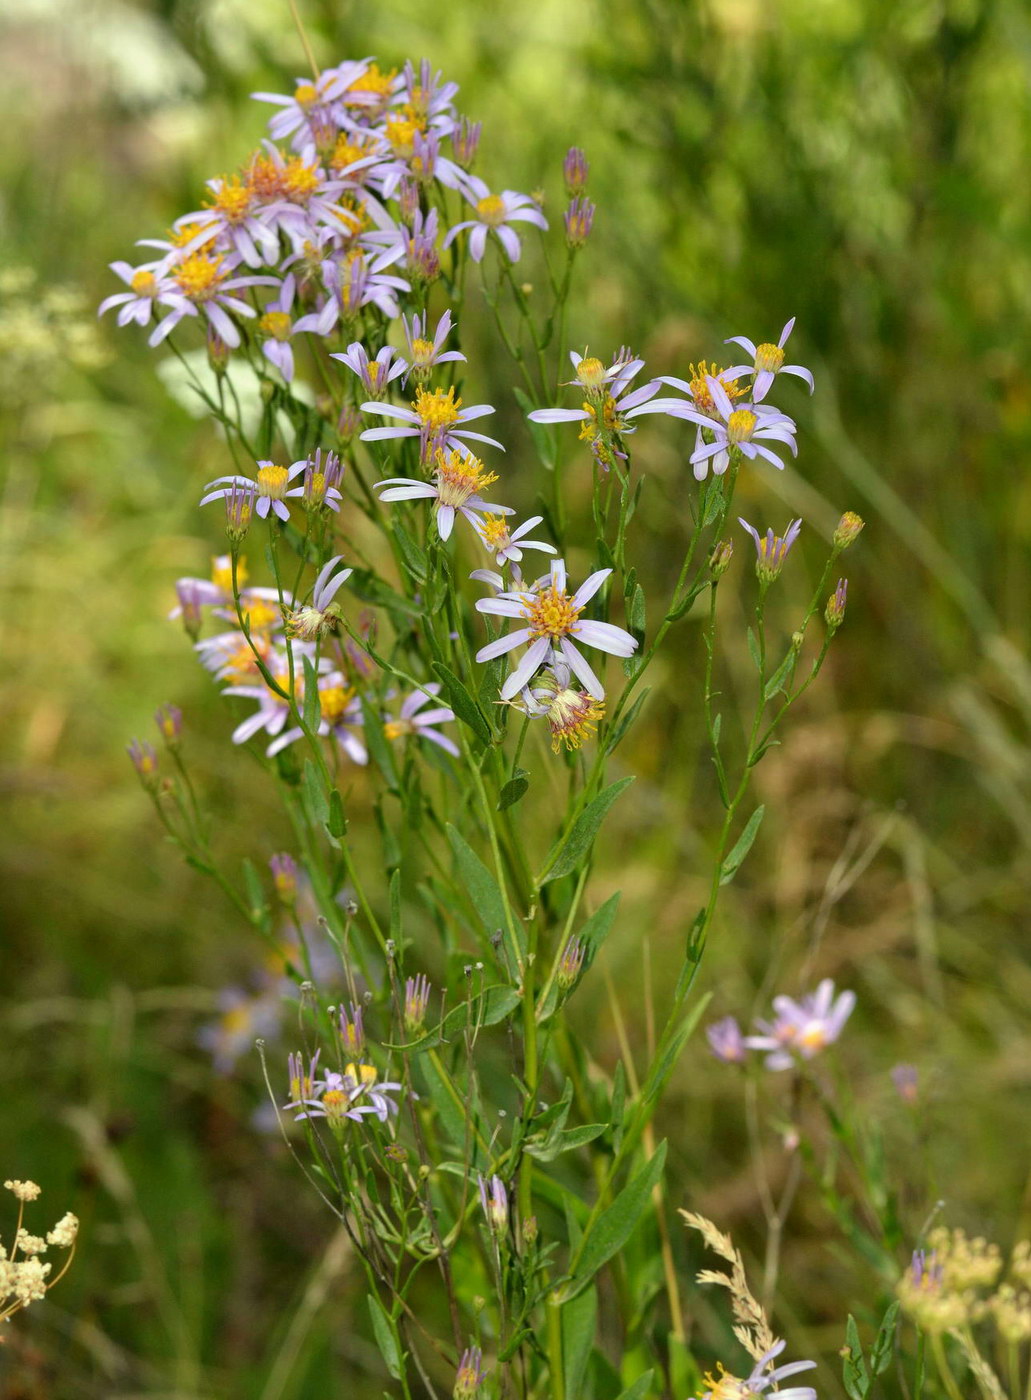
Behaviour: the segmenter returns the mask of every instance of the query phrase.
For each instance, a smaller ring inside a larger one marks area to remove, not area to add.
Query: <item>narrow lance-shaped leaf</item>
[[[764,815],[765,808],[761,804],[753,813],[735,844],[724,860],[721,868],[720,885],[728,883],[733,877],[749,852],[757,834]]]
[[[587,807],[578,818],[547,864],[541,883],[563,877],[577,869],[590,850],[600,827],[612,805],[620,795],[634,780],[632,776],[619,780],[603,790]]]
[[[626,1244],[648,1206],[652,1190],[660,1178],[666,1157],[666,1144],[664,1140],[645,1166],[628,1184],[615,1200],[596,1220],[593,1226],[585,1235],[574,1262],[573,1277],[563,1291],[564,1300],[568,1301],[577,1296],[605,1264]]]

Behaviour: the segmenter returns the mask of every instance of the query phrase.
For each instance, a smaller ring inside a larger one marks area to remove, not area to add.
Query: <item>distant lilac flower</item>
[[[494,554],[496,563],[500,566],[509,560],[521,562],[525,548],[553,554],[557,553],[556,547],[547,542],[522,538],[544,518],[539,515],[530,518],[512,531],[502,514],[485,514],[470,517],[473,526],[485,547]],[[489,510],[494,511],[496,507],[490,506]]]
[[[450,309],[439,318],[431,341],[427,335],[428,313],[416,313],[410,319],[403,315],[402,322],[411,363],[408,373],[417,379],[426,379],[432,367],[440,363],[460,361],[465,363],[466,357],[457,350],[441,350],[453,326]]]
[[[365,348],[360,342],[352,342],[345,352],[331,354],[330,358],[341,361],[358,376],[367,394],[374,398],[383,397],[390,382],[408,371],[408,365],[393,347],[386,345],[379,350],[374,360],[370,360]]]
[[[451,739],[439,732],[436,725],[453,721],[455,717],[454,711],[447,707],[438,707],[422,712],[422,707],[439,693],[440,683],[432,682],[415,691],[403,700],[397,718],[386,716],[384,722],[384,733],[388,739],[393,740],[409,735],[427,739],[454,756],[460,757],[460,749]]]
[[[300,485],[287,491],[286,497],[299,497],[304,508],[310,512],[326,507],[338,512],[342,498],[339,488],[342,479],[344,467],[338,453],[329,451],[324,454],[320,446],[305,460],[303,479]]]
[[[231,1072],[242,1055],[252,1049],[257,1038],[276,1036],[279,1027],[280,1009],[279,996],[268,991],[253,995],[238,987],[227,987],[218,993],[219,1018],[201,1027],[197,1034],[197,1043],[211,1054],[216,1074],[227,1075]]]
[[[519,237],[509,225],[517,221],[530,222],[545,231],[549,226],[542,212],[530,196],[507,190],[494,195],[482,180],[475,176],[467,176],[467,197],[476,209],[478,218],[461,222],[450,229],[444,240],[444,248],[448,247],[461,230],[471,229],[469,244],[470,255],[475,262],[481,262],[485,252],[487,236],[493,232],[497,236],[512,264],[519,260],[521,249]]]
[[[298,867],[296,861],[287,853],[278,853],[269,858],[269,866],[277,896],[284,905],[291,906],[296,902],[298,886]]]
[[[737,1020],[733,1016],[729,1015],[706,1028],[706,1035],[711,1049],[716,1058],[726,1063],[739,1063],[744,1061],[746,1057],[745,1039]]]
[[[639,643],[629,632],[607,622],[580,619],[580,613],[613,571],[606,568],[592,573],[571,598],[566,591],[567,582],[564,560],[554,560],[549,575],[524,588],[477,601],[476,607],[479,612],[518,619],[528,624],[490,643],[476,652],[477,661],[486,662],[528,643],[528,650],[500,689],[501,700],[509,700],[526,684],[554,647],[561,651],[572,670],[591,695],[599,700],[604,698],[603,686],[575,645],[574,640],[617,656],[630,657]]]
[[[296,329],[291,313],[296,290],[296,278],[289,272],[284,279],[278,297],[266,305],[258,323],[259,332],[267,337],[262,344],[262,353],[280,372],[287,383],[292,382],[294,375],[294,356],[290,340]]]
[[[381,490],[380,501],[397,501],[423,498],[435,500],[435,521],[439,536],[444,542],[450,537],[457,511],[475,525],[479,513],[493,511],[502,514],[513,514],[513,508],[497,505],[489,505],[481,499],[479,492],[497,480],[497,475],[486,471],[482,462],[471,454],[466,456],[456,451],[448,453],[437,451],[433,483],[409,478],[391,478],[375,483],[375,489]]]
[[[398,1104],[388,1096],[403,1089],[399,1082],[379,1080],[377,1070],[371,1064],[353,1063],[348,1064],[343,1075],[327,1074],[327,1082],[333,1081],[331,1087],[343,1088],[350,1096],[352,1103],[368,1101],[368,1105],[363,1111],[372,1113],[384,1123],[391,1113],[398,1114]]]
[[[411,60],[406,60],[396,101],[401,105],[409,107],[420,115],[429,127],[445,135],[450,133],[454,126],[453,103],[459,89],[458,84],[453,81],[444,79],[442,72],[433,73],[430,59],[422,58],[417,72]]]
[[[502,1235],[507,1228],[508,1216],[508,1203],[507,1194],[504,1184],[499,1176],[493,1175],[488,1182],[480,1173],[478,1179],[481,1205],[488,1223],[493,1233]]]
[[[179,291],[174,280],[158,271],[160,263],[145,264],[135,268],[125,261],[117,261],[108,265],[131,290],[127,292],[115,293],[102,301],[98,309],[98,316],[116,306],[120,308],[116,319],[120,327],[132,322],[142,327],[149,323],[158,304],[178,310],[185,315],[194,313],[188,299]]]
[[[265,460],[259,460],[256,481],[237,475],[218,478],[208,483],[203,497],[200,502],[202,506],[227,495],[233,487],[256,486],[256,496],[255,513],[261,518],[266,519],[271,509],[282,521],[289,521],[289,508],[285,502],[288,484],[305,470],[307,463],[307,459],[293,463],[289,468]]]
[[[170,703],[165,703],[159,707],[154,716],[156,726],[163,739],[171,747],[179,743],[182,725],[182,711],[180,707]]]
[[[779,1383],[790,1376],[815,1368],[816,1361],[802,1361],[772,1368],[771,1363],[785,1348],[787,1342],[780,1340],[757,1360],[749,1377],[741,1380],[729,1374],[721,1366],[718,1380],[708,1373],[704,1376],[704,1383],[707,1387],[700,1400],[759,1400],[769,1392],[776,1395],[777,1400],[817,1400],[817,1392],[810,1386],[794,1386],[780,1390]]]
[[[318,1083],[318,1061],[321,1050],[316,1050],[306,1068],[303,1055],[299,1052],[289,1053],[288,1060],[289,1101],[285,1108],[295,1108],[301,1106],[312,1097]]]
[[[341,1041],[345,1055],[351,1060],[359,1060],[365,1047],[365,1034],[363,1020],[363,1012],[361,1004],[351,1003],[350,1016],[342,1004],[339,1009],[339,1024]]]
[[[811,372],[800,365],[784,365],[784,346],[792,331],[796,320],[793,316],[784,326],[777,344],[763,343],[757,346],[748,337],[734,336],[724,342],[739,344],[752,358],[753,364],[737,366],[725,372],[729,378],[754,374],[752,397],[754,402],[759,403],[764,399],[778,373],[787,373],[803,379],[809,386],[810,394],[814,389],[814,381]]]
[[[789,551],[800,533],[802,522],[800,518],[790,522],[783,537],[775,535],[771,526],[763,536],[743,518],[739,518],[739,522],[752,537],[755,544],[757,556],[756,571],[760,580],[767,583],[773,581],[779,574]]]
[[[323,275],[328,297],[320,310],[302,318],[296,324],[295,330],[310,330],[324,337],[341,321],[346,325],[367,305],[373,305],[389,319],[396,319],[400,313],[396,290],[410,291],[409,283],[402,278],[373,271],[362,254],[354,253],[341,264],[326,261],[323,265]]]
[[[702,412],[680,400],[661,400],[665,411],[690,421],[714,433],[714,442],[697,444],[690,461],[695,464],[734,448],[751,461],[760,455],[782,471],[783,463],[774,451],[762,445],[761,439],[784,443],[796,456],[795,425],[791,419],[775,410],[758,405],[733,402],[720,378],[709,375],[705,380],[717,416]]]
[[[466,429],[464,425],[472,420],[496,412],[492,405],[482,404],[463,408],[461,398],[456,399],[454,388],[427,391],[420,384],[416,390],[416,399],[410,408],[372,402],[362,403],[361,411],[401,420],[397,425],[367,429],[361,433],[361,440],[374,441],[417,436],[421,441],[421,457],[425,463],[437,449],[460,451],[464,456],[470,453],[464,441],[474,440],[504,449],[496,440]]]
[[[157,754],[152,744],[135,738],[127,748],[128,753],[137,773],[145,787],[156,787],[158,771],[158,761]]]
[[[892,1067],[889,1074],[896,1091],[901,1099],[908,1104],[913,1104],[917,1101],[919,1088],[919,1074],[916,1066],[908,1063],[899,1063]]]
[[[844,991],[835,1000],[833,980],[824,979],[816,991],[798,1001],[783,995],[774,998],[772,1003],[777,1016],[773,1022],[756,1021],[762,1035],[746,1037],[745,1043],[748,1048],[770,1051],[766,1059],[766,1066],[774,1071],[792,1068],[796,1063],[796,1055],[808,1060],[837,1040],[856,1003],[854,991]]]

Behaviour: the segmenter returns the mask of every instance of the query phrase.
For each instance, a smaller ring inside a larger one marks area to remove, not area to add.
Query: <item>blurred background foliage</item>
[[[587,148],[599,217],[580,271],[571,343],[606,355],[624,341],[667,374],[716,355],[730,333],[774,340],[788,315],[799,317],[791,353],[817,373],[817,396],[780,394],[801,425],[798,466],[742,481],[744,513],[764,524],[805,516],[807,544],[779,586],[786,625],[802,606],[841,508],[869,520],[850,566],[849,617],[821,683],[755,781],[770,814],[755,853],[723,909],[705,977],[714,1013],[750,1016],[777,987],[794,992],[828,974],[860,994],[840,1055],[862,1122],[876,1126],[908,1241],[939,1196],[948,1219],[1008,1244],[1031,1224],[1025,1125],[1031,1108],[1031,977],[1026,956],[1031,820],[1031,677],[1025,657],[1031,574],[1031,104],[1031,15],[1020,0],[607,0],[366,5],[307,0],[304,17],[320,61],[374,53],[388,66],[425,55],[462,85],[461,109],[485,124],[479,170],[499,186],[544,190],[557,220],[565,147]],[[225,986],[247,985],[258,951],[215,893],[165,843],[123,753],[161,700],[180,703],[227,861],[263,860],[287,840],[255,769],[227,749],[232,717],[167,616],[177,575],[204,573],[221,533],[195,509],[200,485],[227,467],[219,438],[166,392],[141,333],[94,322],[94,305],[117,286],[105,266],[197,204],[206,177],[235,168],[263,134],[267,112],[248,93],[289,86],[306,65],[284,0],[23,0],[0,17],[5,79],[0,105],[0,569],[3,957],[2,1171],[42,1182],[55,1216],[69,1206],[84,1216],[82,1256],[53,1299],[21,1319],[0,1361],[5,1396],[362,1397],[382,1394],[382,1377],[335,1227],[260,1116],[265,1091],[253,1052],[219,1076],[196,1038]],[[623,989],[630,1053],[649,1036],[648,979],[661,990],[699,900],[714,801],[694,698],[701,634],[687,622],[624,762],[639,778],[595,874],[596,896],[626,891],[603,971]],[[709,1213],[759,1260],[766,1246],[736,1076],[710,1061],[701,1041],[689,1047],[665,1112],[672,1202]],[[866,1316],[886,1284],[843,1236],[849,1177],[837,1202],[815,1180],[800,1193],[783,1241],[779,1319],[795,1355],[821,1355],[820,1393],[833,1396],[845,1312]],[[646,427],[637,463],[651,478],[638,526],[647,589],[660,598],[674,577],[690,478],[684,431]],[[483,320],[468,327],[477,396],[499,404],[512,479],[528,442],[510,392],[513,376]],[[600,1064],[611,1070],[621,1051],[603,975],[578,993]],[[887,1075],[898,1060],[920,1069],[918,1103],[903,1104]],[[791,1169],[777,1132],[764,1128],[762,1153],[774,1185]],[[728,601],[728,631],[744,629],[750,570],[739,538],[740,603]],[[688,1325],[706,1327],[713,1306],[688,1284]],[[745,663],[727,670],[728,705],[746,682]]]

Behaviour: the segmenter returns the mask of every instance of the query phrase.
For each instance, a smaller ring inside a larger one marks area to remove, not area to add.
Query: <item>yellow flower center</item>
[[[198,251],[184,259],[174,271],[175,281],[184,295],[195,301],[204,302],[214,297],[226,276],[222,266],[222,255],[213,255],[203,251]]]
[[[797,1037],[797,1043],[807,1049],[816,1050],[822,1049],[827,1044],[825,1027],[819,1023],[812,1023],[804,1028]]]
[[[251,1022],[250,1010],[244,1005],[239,1005],[231,1008],[222,1014],[221,1021],[222,1027],[228,1034],[238,1034],[246,1031]]]
[[[137,296],[146,297],[153,297],[157,291],[157,281],[152,271],[141,269],[134,273],[130,283],[131,289]]]
[[[170,233],[170,241],[174,247],[184,247],[189,243],[202,231],[200,226],[193,224],[187,224]]]
[[[293,156],[287,159],[283,182],[284,196],[292,202],[303,204],[318,190],[320,178],[316,165],[307,165],[300,156]]]
[[[297,104],[305,110],[315,103],[317,99],[317,91],[315,85],[310,83],[301,83],[295,88],[294,99]]]
[[[727,421],[727,429],[728,441],[732,444],[749,441],[758,421],[756,414],[747,409],[738,409],[731,412]]]
[[[471,456],[467,458],[456,452],[445,453],[439,450],[436,455],[436,467],[438,498],[441,504],[457,508],[463,505],[473,496],[497,480],[497,474],[488,472],[481,461]]]
[[[254,195],[253,187],[236,176],[224,178],[213,202],[208,206],[218,212],[230,223],[240,223],[247,217],[253,203]]]
[[[319,697],[322,717],[332,726],[338,724],[342,719],[355,695],[354,689],[341,686],[331,686],[320,690]]]
[[[579,617],[581,608],[575,606],[566,592],[549,585],[539,593],[528,597],[526,619],[536,638],[548,637],[556,641],[571,633]]]
[[[728,381],[723,378],[725,370],[703,360],[697,366],[690,364],[690,388],[696,407],[702,412],[710,416],[716,416],[716,410],[706,381],[708,377],[718,380],[732,401],[743,396],[746,390],[737,387],[734,381]]]
[[[476,209],[481,221],[492,228],[497,228],[505,222],[506,214],[505,203],[499,195],[493,194],[486,196],[477,202]]]
[[[349,1096],[345,1091],[337,1089],[330,1089],[325,1091],[322,1097],[322,1104],[326,1112],[327,1118],[331,1124],[343,1124],[344,1116],[350,1102]]]
[[[362,1064],[356,1065],[352,1063],[346,1066],[345,1077],[359,1084],[364,1088],[372,1084],[376,1083],[378,1076],[376,1068],[372,1065]]]
[[[581,359],[577,364],[577,377],[580,384],[587,389],[599,389],[604,382],[604,367],[599,359],[592,357]]]
[[[410,720],[400,719],[388,721],[384,726],[384,734],[390,740],[396,740],[406,735],[415,733],[415,729]]]
[[[243,682],[249,680],[258,673],[257,660],[251,647],[244,639],[235,651],[227,659],[222,668],[222,674],[225,679]],[[269,645],[267,639],[256,637],[253,641],[263,659],[267,660]]]
[[[232,569],[231,556],[227,555],[212,557],[211,582],[228,594],[232,592]],[[237,570],[237,577],[238,585],[242,588],[247,578],[247,567],[245,559],[241,556],[238,561]]]
[[[271,465],[259,468],[257,475],[257,483],[261,495],[273,500],[282,500],[287,487],[289,478],[287,468],[277,465]]]
[[[417,338],[412,341],[411,346],[413,357],[413,363],[415,367],[425,368],[430,365],[434,352],[434,347],[432,342],[421,338]]]
[[[281,616],[278,606],[268,600],[257,598],[249,598],[242,601],[243,609],[252,633],[269,631],[280,624]]]
[[[756,371],[778,372],[783,365],[785,357],[784,348],[768,343],[756,346],[755,365]]]
[[[348,93],[362,94],[368,93],[381,97],[387,97],[390,93],[397,70],[393,69],[386,73],[381,72],[377,64],[372,63],[363,75],[355,80],[347,89]]]
[[[710,1400],[748,1400],[756,1394],[746,1382],[725,1371],[722,1364],[717,1363],[720,1374],[718,1379],[714,1379],[711,1373],[707,1373],[704,1378],[704,1383],[710,1395]]]
[[[323,472],[313,472],[310,478],[306,498],[309,503],[320,504],[324,501],[326,487],[326,478]]]
[[[484,542],[490,550],[495,552],[507,547],[511,541],[507,522],[504,516],[486,515],[482,517],[483,536]]]
[[[453,385],[446,393],[440,389],[427,391],[419,387],[416,394],[416,400],[413,406],[422,426],[427,433],[432,434],[441,429],[450,427],[458,420],[462,399],[456,399]]]
[[[261,333],[280,341],[285,341],[289,339],[292,328],[292,321],[289,313],[282,311],[271,311],[263,314],[259,320],[259,329]]]
[[[424,130],[424,123],[416,117],[408,118],[399,116],[388,118],[386,124],[386,136],[397,156],[407,160],[412,156],[414,149],[414,139],[416,134]]]
[[[371,150],[368,143],[348,133],[341,133],[337,138],[335,145],[329,159],[330,166],[334,171],[338,171],[370,154]]]

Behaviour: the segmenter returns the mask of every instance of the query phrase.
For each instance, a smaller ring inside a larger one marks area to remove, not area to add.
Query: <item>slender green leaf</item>
[[[586,1288],[580,1296],[561,1309],[562,1357],[566,1400],[580,1400],[597,1324],[598,1302],[596,1288]]]
[[[548,1137],[546,1141],[540,1144],[527,1144],[526,1151],[532,1156],[542,1161],[548,1162],[567,1152],[593,1141],[604,1133],[608,1127],[608,1123],[595,1123],[562,1130]]]
[[[321,719],[321,710],[317,671],[311,658],[305,655],[302,659],[303,663],[303,701],[302,712],[304,724],[308,731],[316,732]]]
[[[761,671],[761,658],[757,639],[753,630],[750,626],[747,630],[747,643],[749,654],[756,669]]]
[[[764,689],[764,700],[768,701],[781,690],[785,689],[784,682],[795,659],[795,653],[792,649],[787,655],[767,682]]]
[[[660,1178],[665,1161],[667,1144],[663,1141],[648,1162],[600,1216],[584,1237],[575,1260],[573,1277],[562,1291],[567,1302],[576,1297],[599,1271],[629,1240],[648,1206],[652,1190]]]
[[[709,992],[701,997],[687,1015],[660,1059],[653,1068],[643,1097],[642,1110],[655,1101],[661,1093],[670,1074],[683,1048],[705,1011],[713,994]]]
[[[334,788],[330,793],[329,806],[329,813],[326,825],[329,835],[336,840],[341,839],[347,832],[347,822],[344,810],[342,797],[338,789]]]
[[[584,810],[549,859],[541,883],[562,877],[576,870],[590,851],[599,829],[610,808],[619,796],[634,780],[632,776],[619,780],[603,790]]]
[[[650,692],[650,687],[645,687],[621,717],[608,740],[606,751],[610,755],[623,739],[639,713]]]
[[[497,882],[480,858],[471,848],[456,828],[448,823],[446,833],[453,852],[461,884],[467,891],[476,913],[488,937],[508,926],[504,902]]]
[[[866,1400],[868,1393],[870,1380],[856,1323],[854,1318],[850,1313],[846,1327],[846,1345],[842,1352],[843,1360],[843,1383],[850,1400]]]
[[[329,804],[318,769],[312,759],[305,759],[303,771],[303,788],[310,813],[318,825],[325,825],[329,818]]]
[[[529,786],[529,771],[517,767],[512,778],[504,784],[500,792],[496,810],[500,812],[514,805],[524,796]]]
[[[395,1379],[401,1380],[403,1373],[402,1364],[393,1330],[389,1318],[375,1294],[369,1291],[368,1296],[369,1307],[375,1339],[389,1374]]]
[[[650,1369],[637,1378],[629,1388],[623,1391],[617,1400],[646,1400],[651,1387],[654,1371]]]
[[[491,744],[493,736],[489,724],[466,687],[459,678],[447,666],[436,660],[431,667],[442,686],[449,704],[459,719],[468,726],[485,745]]]
[[[900,1307],[900,1303],[897,1299],[889,1305],[882,1320],[870,1357],[870,1367],[874,1376],[882,1374],[888,1367],[892,1360],[894,1339]]]
[[[728,883],[733,877],[744,860],[753,844],[764,816],[765,807],[761,804],[752,814],[737,841],[722,863],[720,878],[720,885]]]
[[[398,543],[404,564],[411,575],[420,583],[425,582],[428,575],[428,562],[425,552],[408,533],[400,521],[398,514],[394,512],[391,517],[392,528]]]
[[[389,742],[385,736],[382,717],[378,707],[363,696],[361,702],[363,717],[363,737],[370,755],[382,774],[390,791],[396,793],[398,789],[398,779]]]
[[[710,479],[709,484],[705,492],[701,524],[703,529],[715,521],[724,506],[724,497],[723,484],[720,477],[715,476]]]

